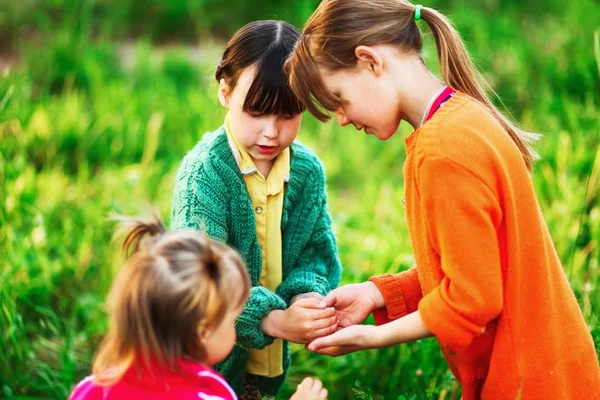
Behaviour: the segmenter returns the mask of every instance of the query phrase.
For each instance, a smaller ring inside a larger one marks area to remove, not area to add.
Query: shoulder
[[[99,400],[102,398],[103,388],[99,386],[94,384],[93,379],[94,381],[94,376],[89,376],[80,382],[76,385],[68,399],[71,400]]]
[[[203,181],[222,181],[222,175],[227,175],[226,172],[233,169],[235,162],[228,143],[224,128],[222,127],[213,132],[206,133],[193,149],[186,154],[182,161],[177,174],[176,185],[180,187],[186,187],[196,182]]]
[[[291,154],[291,163],[290,167],[291,173],[290,180],[294,177],[303,183],[309,182],[324,183],[325,179],[325,169],[322,162],[314,152],[314,151],[307,146],[297,141],[296,141],[290,146]]]
[[[198,394],[200,399],[209,400],[233,400],[237,399],[235,393],[223,377],[214,371],[207,368],[208,369],[199,370],[196,374],[201,390]]]
[[[227,156],[231,154],[229,150],[228,143],[224,128],[221,127],[215,131],[205,133],[200,141],[195,145],[193,149],[186,154],[182,161],[181,168],[190,168],[194,166],[199,166],[204,165],[215,160],[226,160]]]
[[[491,112],[478,102],[464,94],[458,93],[454,102],[449,102],[438,111],[439,115],[435,116],[420,132],[419,145],[416,154],[418,164],[434,160],[439,164],[448,163],[465,169],[483,178],[489,173],[501,168],[506,160],[517,161],[522,158],[517,147],[506,131]]]

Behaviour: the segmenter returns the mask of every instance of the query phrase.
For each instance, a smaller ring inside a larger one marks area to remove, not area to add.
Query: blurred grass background
[[[93,353],[107,327],[104,300],[112,279],[122,262],[116,244],[110,244],[114,225],[106,218],[110,212],[136,213],[151,203],[168,219],[174,175],[184,154],[207,132],[221,125],[224,112],[218,105],[213,73],[225,40],[242,25],[254,19],[286,19],[300,28],[319,2],[312,0],[229,0],[0,0],[0,328],[0,399],[65,399],[75,383],[89,373]],[[541,155],[532,177],[540,204],[565,269],[598,347],[600,343],[600,197],[600,63],[600,44],[593,34],[600,26],[597,1],[518,0],[434,0],[424,5],[437,8],[453,19],[481,70],[520,124],[545,136],[536,148]],[[405,124],[393,139],[384,143],[333,123],[320,124],[306,114],[298,140],[312,146],[326,164],[331,208],[343,263],[345,283],[363,281],[372,274],[399,271],[413,264],[400,198],[403,194],[404,137],[411,131]],[[293,346],[293,368],[281,398],[288,396],[304,375],[316,375],[324,381],[333,399],[460,399],[460,391],[432,339],[411,344],[332,359],[308,353],[302,346]],[[424,57],[433,70],[438,70],[430,36]]]

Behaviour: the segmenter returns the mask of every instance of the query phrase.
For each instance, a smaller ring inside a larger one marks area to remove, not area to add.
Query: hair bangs
[[[328,121],[331,117],[328,113],[323,111],[322,108],[330,112],[335,112],[341,107],[342,103],[341,99],[327,88],[319,72],[316,61],[310,51],[308,41],[310,36],[306,35],[298,43],[295,50],[286,62],[285,68],[289,81],[290,86],[295,94],[311,114],[321,121]]]
[[[283,65],[288,53],[283,45],[276,43],[263,60],[259,62],[255,78],[247,93],[243,107],[244,111],[252,114],[279,115],[294,115],[302,113],[305,109],[304,105],[299,100],[289,86],[288,80],[283,70]]]

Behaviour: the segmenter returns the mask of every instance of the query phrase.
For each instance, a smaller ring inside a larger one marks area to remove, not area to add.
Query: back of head
[[[283,70],[283,64],[293,50],[296,42],[300,35],[299,31],[289,23],[282,21],[266,20],[252,22],[241,28],[230,40],[227,44],[216,72],[215,77],[218,82],[224,79],[228,87],[233,90],[242,71],[246,68],[256,65],[257,73],[245,99],[243,110],[253,114],[260,114],[295,115],[304,111],[304,107],[291,90],[286,76]]]
[[[326,111],[335,111],[341,107],[341,100],[327,89],[319,73],[319,67],[333,72],[356,67],[358,61],[355,52],[357,46],[394,45],[404,53],[421,57],[423,39],[415,17],[416,6],[404,0],[323,0],[306,24],[294,53],[290,57],[285,66],[293,91],[315,117],[323,121],[330,117],[318,107],[322,106]],[[424,7],[419,10],[421,20],[425,21],[431,30],[436,43],[442,78],[448,86],[461,91],[482,104],[494,115],[518,146],[528,167],[531,167],[535,155],[527,145],[537,139],[537,135],[521,130],[499,112],[487,96],[485,89],[489,89],[474,65],[458,33],[447,18],[432,8]]]
[[[243,305],[248,298],[251,284],[245,267],[237,253],[223,244],[195,231],[180,231],[166,232],[160,219],[156,216],[150,221],[124,219],[127,233],[123,245],[123,251],[128,257],[112,286],[108,299],[110,329],[97,354],[93,368],[97,383],[106,385],[116,383],[133,363],[143,363],[148,366],[155,362],[175,370],[175,360],[183,357],[203,362],[207,355],[201,337],[202,330],[218,326],[228,310]]]

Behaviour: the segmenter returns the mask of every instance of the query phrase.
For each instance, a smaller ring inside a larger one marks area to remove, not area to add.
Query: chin
[[[379,132],[378,130],[378,132],[374,134],[378,139],[382,141],[386,141],[392,137],[395,133],[395,131],[393,132]]]

